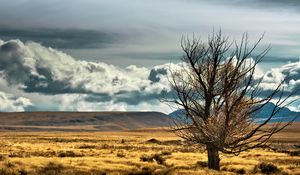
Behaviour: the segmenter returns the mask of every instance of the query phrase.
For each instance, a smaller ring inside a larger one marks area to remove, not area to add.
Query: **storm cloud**
[[[63,52],[49,47],[45,47],[38,43],[34,42],[23,42],[19,40],[14,40],[4,41],[0,40],[0,75],[5,81],[7,86],[16,88],[28,97],[32,94],[41,98],[47,99],[54,104],[47,104],[54,107],[53,110],[95,110],[99,109],[106,110],[122,110],[135,109],[139,106],[145,109],[161,108],[158,100],[163,94],[167,96],[173,93],[170,87],[168,79],[170,75],[169,69],[176,70],[181,69],[182,63],[174,64],[170,63],[155,66],[151,68],[139,67],[133,65],[123,68],[101,62],[93,62],[78,60]],[[300,86],[300,62],[293,62],[266,72],[265,77],[261,83],[261,95],[263,96],[270,93],[278,83],[284,80],[284,93],[288,94]],[[35,100],[37,106],[28,98],[13,96],[3,92],[1,98],[2,109],[5,111],[39,110],[38,103],[39,100]],[[256,78],[261,77],[264,73],[261,69],[258,69]],[[300,94],[295,94],[296,98]]]
[[[241,0],[237,0],[237,1],[226,2],[230,4],[243,6],[260,8],[267,9],[279,9],[296,10],[300,10],[300,1],[296,0],[284,0],[286,1],[278,0],[271,0],[273,1],[267,0],[249,0],[245,1]],[[221,2],[220,0],[219,2]]]
[[[87,101],[109,101],[122,102],[136,105],[144,101],[156,100],[162,93],[166,93],[170,91],[167,78],[167,71],[170,66],[175,68],[179,65],[172,64],[168,64],[156,66],[150,69],[144,67],[130,66],[124,68],[99,62],[78,61],[69,55],[54,49],[45,47],[35,42],[28,42],[24,43],[19,40],[12,40],[8,41],[0,41],[0,71],[1,75],[7,82],[11,86],[15,86],[27,93],[38,93],[47,95],[66,94],[86,94],[90,95],[83,98]]]
[[[18,39],[22,41],[27,41],[31,40],[36,42],[41,43],[45,46],[54,48],[63,49],[88,49],[103,48],[107,47],[111,44],[115,43],[121,40],[121,35],[115,33],[111,33],[92,30],[74,29],[30,29],[8,28],[0,28],[0,38],[7,40],[14,39]]]
[[[266,32],[266,38],[262,41],[262,45],[272,44],[271,56],[281,58],[281,62],[272,63],[271,67],[281,66],[291,60],[297,59],[300,53],[299,31],[300,7],[299,1],[295,0],[282,1],[278,0],[238,0],[230,1],[214,0],[210,1],[198,0],[154,0],[150,1],[144,0],[87,0],[83,2],[78,0],[68,0],[60,1],[56,0],[46,1],[27,0],[25,1],[2,1],[0,8],[0,37],[5,40],[16,39],[23,41],[32,40],[53,48],[60,49],[76,58],[92,61],[100,61],[124,67],[132,64],[149,67],[168,62],[173,58],[180,58],[180,36],[187,34],[195,34],[205,37],[215,29],[222,28],[224,34],[234,37],[239,37],[243,32],[247,32],[251,35],[250,40],[256,40],[262,33]]]

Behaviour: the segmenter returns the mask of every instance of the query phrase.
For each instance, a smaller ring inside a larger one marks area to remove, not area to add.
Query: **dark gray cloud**
[[[166,76],[168,73],[166,68],[160,68],[156,69],[152,69],[150,72],[148,79],[152,81],[153,82],[159,82],[160,80],[160,76],[163,75],[161,76]]]
[[[243,1],[237,2],[241,4],[243,3],[249,6],[253,6],[263,8],[273,8],[271,7],[280,8],[287,8],[296,9],[300,10],[300,1],[298,0],[246,0],[248,1]]]
[[[288,62],[295,62],[299,61],[299,57],[287,57],[271,56],[265,56],[262,61],[269,64],[271,63],[278,62],[286,64]]]
[[[7,40],[14,39],[18,39],[22,41],[33,41],[41,43],[46,46],[49,47],[63,49],[85,49],[102,48],[107,47],[111,44],[115,43],[119,41],[121,37],[121,35],[114,33],[103,32],[94,30],[70,29],[50,29],[38,28],[28,29],[6,28],[0,28],[0,38]]]
[[[20,48],[18,44],[19,43],[11,42],[9,43],[7,43],[0,46],[0,57],[1,59],[0,70],[5,70],[4,77],[7,81],[11,84],[17,83],[21,81],[26,81],[28,73],[30,72],[30,68],[25,66],[24,68],[23,64],[24,64],[22,56],[17,53],[16,50],[18,50]]]
[[[49,109],[66,109],[70,110],[85,109],[97,109],[97,105],[113,105],[136,106],[146,103],[149,105],[156,103],[161,96],[173,97],[173,93],[170,88],[168,80],[169,73],[167,70],[170,68],[177,70],[181,68],[179,64],[166,64],[157,66],[150,68],[131,66],[123,68],[99,62],[91,62],[75,60],[73,57],[57,50],[44,47],[42,45],[32,42],[24,43],[18,40],[12,40],[5,42],[0,39],[0,69],[1,75],[11,87],[18,87],[22,92],[29,93],[36,93],[42,95],[53,96],[53,98],[59,97],[55,104],[49,105]],[[300,86],[300,65],[298,61],[269,71],[262,82],[261,91],[261,96],[269,95],[274,87],[286,77],[290,77],[284,81],[285,90],[284,93],[287,94],[291,91]],[[17,97],[10,100],[4,100],[8,105],[7,109],[14,109],[14,106],[19,106],[18,110],[33,110],[44,109],[44,106],[29,106],[30,102],[26,99],[21,98],[18,103],[12,103],[13,99],[18,99]],[[59,104],[66,104],[64,108],[58,108]],[[69,105],[74,103],[73,108],[68,108]]]
[[[84,100],[90,102],[100,101],[105,102],[112,101],[115,103],[123,102],[131,105],[135,105],[146,101],[157,100],[160,95],[168,90],[168,81],[166,80],[168,65],[161,65],[150,69],[142,67],[130,66],[125,68],[121,68],[103,63],[98,62],[77,61],[72,57],[64,53],[54,49],[44,47],[34,42],[30,42],[24,43],[18,40],[12,40],[5,42],[0,40],[0,71],[3,78],[12,86],[17,86],[25,92],[30,93],[39,93],[48,95],[65,94],[80,94],[87,95]]]
[[[36,60],[29,58],[25,57],[31,55],[26,55],[26,47],[19,41],[11,41],[4,44],[0,46],[0,70],[3,70],[2,74],[5,80],[11,85],[16,84],[20,84],[25,85],[21,88],[26,92],[42,92],[46,94],[52,94],[72,92],[65,82],[57,81],[52,78],[53,74],[50,69],[41,65],[36,67],[35,68],[32,62]],[[43,57],[43,55],[40,56]]]
[[[151,103],[160,99],[165,92],[163,91],[157,94],[153,93],[146,93],[142,91],[124,91],[113,95],[105,94],[90,94],[85,97],[84,100],[87,102],[95,103],[100,102],[113,102],[114,104],[123,103],[127,104],[128,105],[137,105],[143,102]]]
[[[0,37],[5,39],[18,38],[22,40],[33,40],[41,43],[46,46],[62,49],[76,58],[95,61],[101,59],[108,63],[126,66],[133,64],[152,66],[170,61],[167,59],[180,52],[180,38],[182,34],[196,34],[205,37],[215,28],[222,28],[228,36],[238,37],[247,30],[251,35],[251,39],[255,39],[264,32],[266,32],[266,42],[278,46],[275,52],[271,51],[272,56],[280,56],[290,55],[294,57],[298,56],[300,43],[295,37],[299,35],[299,12],[292,9],[300,9],[299,1],[261,0],[237,0],[229,1],[217,0],[213,1],[197,0],[154,0],[150,1],[144,0],[100,0],[86,0],[83,4],[80,0],[46,1],[25,0],[27,1],[2,1],[0,8]]]
[[[256,40],[262,33],[266,32],[266,36],[261,45],[273,44],[269,56],[264,59],[264,70],[268,70],[272,67],[282,66],[288,62],[294,62],[298,61],[300,43],[299,39],[300,33],[299,13],[300,1],[292,0],[283,1],[279,0],[239,0],[229,1],[217,0],[213,1],[197,0],[114,0],[86,0],[83,4],[81,0],[47,1],[26,0],[24,1],[2,1],[0,8],[0,39],[19,39],[24,42],[14,41],[0,43],[0,66],[1,74],[12,87],[17,87],[26,95],[38,94],[34,102],[41,103],[39,97],[52,97],[39,109],[58,109],[52,106],[60,106],[65,99],[67,106],[76,102],[80,108],[88,102],[87,108],[98,109],[96,105],[99,101],[108,102],[99,106],[127,104],[135,106],[144,102],[151,102],[165,91],[169,92],[166,79],[166,63],[172,59],[178,62],[181,53],[180,44],[180,38],[182,34],[195,34],[204,38],[215,28],[222,28],[224,34],[234,38],[239,38],[243,32],[248,31],[251,41]],[[262,90],[266,92],[271,88],[270,84],[282,76],[286,75],[285,71],[274,71]],[[285,84],[290,87],[297,84],[298,77],[296,75]],[[28,40],[32,40],[55,49],[46,48]],[[56,104],[50,104],[56,96],[59,96]],[[139,67],[125,67],[133,64]],[[31,111],[38,109],[30,106]],[[71,56],[75,56],[79,60],[76,60]],[[65,53],[60,52],[61,48]]]
[[[211,2],[219,4],[228,5],[235,5],[253,8],[266,9],[277,9],[296,10],[300,10],[300,1],[298,0],[238,0],[228,1],[216,0],[212,0],[214,1],[209,1]],[[195,0],[194,2],[196,2]]]

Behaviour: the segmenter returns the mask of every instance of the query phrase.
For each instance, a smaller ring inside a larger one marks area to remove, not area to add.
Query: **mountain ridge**
[[[270,121],[271,123],[280,121],[283,122],[288,122],[292,120],[293,120],[294,117],[298,117],[295,120],[296,122],[300,122],[300,112],[292,111],[289,108],[285,107],[280,107],[280,110],[274,115]],[[273,103],[269,102],[259,111],[255,114],[254,118],[255,122],[259,123],[262,122],[268,118],[271,114],[275,106]],[[179,109],[174,111],[169,114],[172,118],[177,118],[184,115],[184,111],[183,109]]]

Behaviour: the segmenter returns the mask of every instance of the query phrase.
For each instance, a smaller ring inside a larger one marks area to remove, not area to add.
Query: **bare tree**
[[[295,91],[289,93],[285,93],[283,84],[284,80],[276,85],[267,95],[262,93],[261,86],[264,77],[256,78],[255,69],[258,64],[270,49],[269,47],[254,56],[254,52],[261,41],[263,36],[250,47],[247,34],[244,34],[240,42],[235,40],[231,41],[220,32],[211,34],[206,43],[195,37],[191,39],[187,38],[183,38],[181,44],[184,54],[182,58],[183,63],[181,69],[175,71],[170,69],[171,73],[170,83],[173,90],[174,95],[163,100],[177,109],[183,110],[184,115],[175,118],[172,130],[179,136],[195,144],[205,145],[208,155],[208,168],[218,170],[220,169],[219,160],[219,152],[230,154],[238,154],[243,151],[259,147],[267,143],[271,136],[281,130],[292,122],[294,118],[287,123],[279,122],[268,124],[271,120],[279,111],[283,106],[287,105],[292,101],[288,100]],[[271,100],[276,104],[269,116],[265,116],[265,120],[259,123],[255,122],[256,116],[263,107],[268,104]]]

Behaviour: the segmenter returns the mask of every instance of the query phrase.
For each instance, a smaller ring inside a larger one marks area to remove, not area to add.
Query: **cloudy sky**
[[[166,77],[166,70],[171,66],[176,69],[182,54],[180,47],[180,39],[182,35],[190,35],[195,34],[204,38],[214,30],[222,29],[223,33],[235,39],[239,39],[244,32],[248,32],[251,41],[255,41],[265,32],[265,36],[258,50],[262,49],[271,43],[272,49],[260,66],[261,71],[270,75],[266,83],[271,84],[292,73],[292,78],[285,82],[288,87],[293,88],[300,83],[300,29],[300,0],[249,0],[245,1],[239,0],[226,1],[218,0],[207,1],[201,0],[107,0],[24,0],[12,1],[0,0],[0,111],[47,110],[78,111],[105,110],[129,110],[133,111],[150,110],[169,112],[170,108],[162,104],[157,100],[162,94],[170,91]],[[298,110],[299,106],[295,104],[292,108]]]

